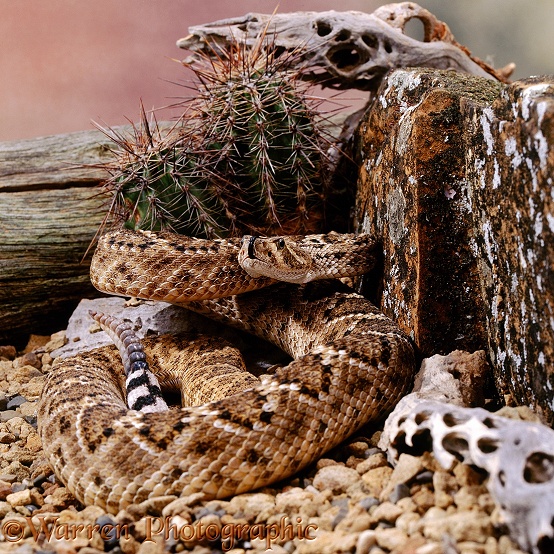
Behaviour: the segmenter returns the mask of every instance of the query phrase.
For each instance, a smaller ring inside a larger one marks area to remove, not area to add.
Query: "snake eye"
[[[277,248],[279,249],[283,249],[285,246],[285,240],[282,238],[280,238],[277,242]]]
[[[255,241],[257,237],[253,236],[250,236],[249,239],[247,252],[248,254],[248,258],[253,259],[255,259],[254,244]],[[247,239],[246,238],[245,236],[243,240]]]

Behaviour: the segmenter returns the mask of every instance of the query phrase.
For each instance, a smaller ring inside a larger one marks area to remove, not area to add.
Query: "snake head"
[[[304,283],[310,280],[310,270],[312,266],[312,257],[299,246],[294,236],[266,237],[260,237],[245,235],[242,240],[241,246],[238,257],[239,264],[250,276],[255,277],[263,276],[291,283]]]

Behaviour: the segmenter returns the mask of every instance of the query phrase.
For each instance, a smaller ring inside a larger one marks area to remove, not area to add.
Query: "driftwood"
[[[111,157],[108,147],[109,140],[99,131],[87,131],[0,144],[0,344],[20,342],[28,332],[47,333],[63,328],[71,311],[81,298],[95,294],[88,277],[89,263],[82,260],[104,217],[103,202],[97,186],[107,173],[94,165],[108,162]]]
[[[554,431],[538,422],[517,420],[525,413],[528,418],[531,410],[502,410],[496,414],[473,405],[487,371],[484,351],[478,351],[473,354],[457,351],[447,356],[434,356],[423,361],[421,369],[416,378],[413,392],[401,400],[387,420],[378,447],[388,452],[389,461],[395,463],[402,453],[420,453],[425,450],[432,451],[436,459],[446,469],[452,469],[457,460],[481,469],[489,476],[485,484],[497,506],[497,519],[509,528],[511,537],[523,551],[535,554],[551,551],[554,538]],[[502,417],[506,414],[516,418]]]
[[[303,77],[326,86],[340,89],[355,88],[366,90],[376,90],[385,74],[395,68],[420,66],[439,69],[450,69],[505,82],[515,67],[512,63],[504,69],[496,70],[470,53],[467,49],[456,42],[448,26],[436,18],[430,12],[411,2],[385,5],[370,14],[352,11],[300,12],[268,15],[255,13],[189,28],[190,35],[178,41],[177,45],[181,48],[210,55],[217,55],[217,49],[226,50],[232,41],[252,45],[261,37],[279,53],[294,51],[295,62],[304,62]],[[405,25],[412,19],[420,19],[424,27],[424,40],[418,41],[405,34]],[[194,53],[188,61],[194,63]]]

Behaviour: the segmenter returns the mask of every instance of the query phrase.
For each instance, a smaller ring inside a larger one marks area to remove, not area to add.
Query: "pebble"
[[[463,510],[471,510],[473,506],[478,505],[478,500],[480,495],[487,492],[485,487],[481,486],[462,486],[454,495],[454,501],[458,509]]]
[[[24,417],[24,419],[30,423],[29,419],[32,419],[36,417],[37,407],[37,402],[28,402],[28,401],[21,404],[18,408],[19,413]]]
[[[459,463],[453,468],[453,473],[456,478],[457,482],[460,486],[469,486],[482,485],[484,481],[485,477],[483,474],[478,472],[469,466]]]
[[[0,422],[5,422],[13,418],[17,418],[21,417],[21,413],[17,411],[13,410],[7,410],[0,412]]]
[[[395,486],[393,490],[388,497],[389,501],[395,504],[402,499],[410,496],[410,489],[405,483],[400,483]]]
[[[15,359],[13,363],[14,369],[20,369],[27,366],[38,369],[41,367],[41,360],[38,355],[34,352],[28,352],[22,356]]]
[[[0,347],[0,359],[10,360],[14,360],[17,354],[17,352],[14,346],[10,345],[3,345],[1,346]]]
[[[372,519],[377,522],[384,521],[390,523],[394,523],[403,512],[402,508],[390,502],[382,502],[372,513]]]
[[[377,498],[371,496],[363,498],[359,502],[360,506],[364,508],[364,509],[368,511],[374,506],[378,506],[380,502]]]
[[[231,499],[228,505],[228,513],[232,514],[236,517],[242,516],[249,521],[257,522],[266,520],[277,512],[276,503],[276,496],[264,493],[253,493],[251,494],[239,495]]]
[[[385,499],[393,492],[397,485],[409,483],[414,477],[424,469],[421,458],[402,453],[400,456],[386,487],[383,490],[381,496],[381,500]]]
[[[376,533],[374,530],[367,530],[360,533],[356,546],[356,554],[369,554],[374,550],[371,548],[377,544]]]
[[[366,472],[362,476],[362,480],[367,490],[372,496],[379,497],[381,493],[387,484],[393,471],[393,469],[389,466],[385,466],[383,467],[377,467]]]
[[[12,506],[6,501],[0,501],[0,518],[3,518],[12,511]]]
[[[314,498],[315,496],[313,492],[304,490],[298,487],[295,487],[277,494],[275,498],[275,506],[278,513],[291,514],[303,512],[308,517],[312,517],[317,514],[317,508],[313,503]]]
[[[25,383],[19,387],[20,394],[24,396],[28,401],[37,400],[40,396],[44,383],[44,376],[42,373],[40,376],[36,376]]]
[[[37,417],[36,415],[30,416],[26,415],[24,418],[26,422],[30,424],[34,429],[37,429]]]
[[[8,444],[13,443],[16,439],[15,435],[9,432],[4,431],[0,431],[0,444]]]
[[[22,483],[14,483],[11,487],[11,491],[14,492],[19,492],[24,490],[28,490],[26,485]]]
[[[420,546],[415,550],[415,554],[445,554],[444,552],[443,545],[439,543],[435,542],[428,542],[428,543]]]
[[[424,487],[412,494],[412,498],[418,507],[418,511],[421,513],[425,512],[435,505],[435,495],[428,487]]]
[[[0,500],[5,501],[7,496],[13,492],[12,486],[8,482],[0,480]]]
[[[403,511],[403,513],[396,519],[395,523],[395,527],[405,532],[406,534],[411,535],[415,533],[417,528],[417,525],[421,518],[421,516],[415,512],[411,511]]]
[[[217,503],[215,507],[209,505],[201,508],[195,513],[195,519],[199,520],[207,516],[212,516],[212,515],[216,516],[220,518],[226,514],[226,510],[221,508]]]
[[[354,456],[358,458],[368,458],[370,454],[370,450],[367,442],[363,441],[357,441],[357,442],[350,443],[346,449],[346,453],[347,452]]]
[[[443,470],[444,471],[438,471],[433,474],[433,485],[435,496],[435,505],[442,508],[446,508],[454,503],[453,495],[459,490],[459,486],[456,480],[455,476]]]
[[[120,543],[117,534],[116,522],[108,515],[102,515],[96,519],[95,524],[99,526],[102,531],[101,532],[106,538],[103,539],[103,550],[108,551]]]
[[[348,468],[344,466],[336,464],[321,468],[316,474],[313,481],[313,486],[320,491],[328,489],[337,494],[345,492],[349,486],[355,483],[360,479],[360,475],[356,470]]]
[[[43,381],[44,377],[40,370],[29,365],[24,365],[10,371],[7,389],[5,392],[9,395],[13,396],[17,394],[26,394],[26,389],[30,387],[36,392],[38,389],[39,393],[38,384]]]
[[[344,509],[343,514],[345,514],[341,521],[333,529],[349,532],[361,532],[369,528],[372,523],[372,517],[361,506],[357,505],[348,510],[349,509]],[[340,510],[338,515],[341,513]]]
[[[65,329],[56,333],[52,334],[49,341],[45,344],[44,349],[47,352],[53,352],[53,351],[63,347],[66,343],[66,334]]]
[[[414,482],[420,484],[424,484],[433,482],[433,478],[434,474],[432,471],[423,471],[423,472],[419,474],[414,478]]]
[[[393,527],[394,528],[377,528],[375,531],[375,537],[378,545],[383,548],[390,550],[402,547],[408,540],[408,536],[403,531]]]
[[[492,535],[493,529],[490,518],[481,513],[473,511],[466,511],[442,515],[438,517],[429,516],[430,509],[427,515],[422,518],[421,522],[423,535],[432,540],[440,541],[445,534],[449,535],[455,540],[459,542],[464,541],[477,541]]]
[[[358,539],[358,533],[349,533],[342,531],[323,531],[313,540],[305,540],[300,543],[297,550],[298,554],[340,554],[353,552],[356,546]]]
[[[18,506],[22,506],[28,504],[32,502],[30,489],[25,489],[15,492],[11,494],[7,495],[6,500],[12,507]]]
[[[388,467],[388,463],[385,454],[380,451],[378,453],[374,453],[370,455],[367,459],[359,463],[356,467],[356,471],[361,474],[366,473],[372,469],[383,467]]]
[[[59,487],[50,495],[44,498],[45,502],[54,506],[59,509],[64,509],[71,505],[75,504],[76,502],[74,498],[68,490],[64,487]]]
[[[20,395],[17,395],[9,400],[7,404],[7,408],[8,410],[12,410],[18,407],[27,402],[26,398]]]

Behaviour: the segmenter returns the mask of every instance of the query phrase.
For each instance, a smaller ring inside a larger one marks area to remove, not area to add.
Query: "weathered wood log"
[[[423,356],[448,353],[457,349],[472,351],[485,349],[491,362],[497,389],[516,403],[531,406],[552,423],[554,419],[554,233],[552,174],[554,170],[554,80],[552,76],[529,79],[508,85],[457,73],[421,69],[396,71],[385,80],[361,124],[359,131],[361,163],[356,212],[359,230],[383,237],[384,259],[384,281],[381,308],[412,336]]]
[[[64,327],[69,314],[81,298],[97,295],[89,281],[89,261],[83,258],[105,215],[104,201],[97,186],[108,174],[98,166],[110,161],[109,140],[101,131],[88,131],[10,142],[0,143],[0,344],[19,342],[30,332],[49,333]]]

